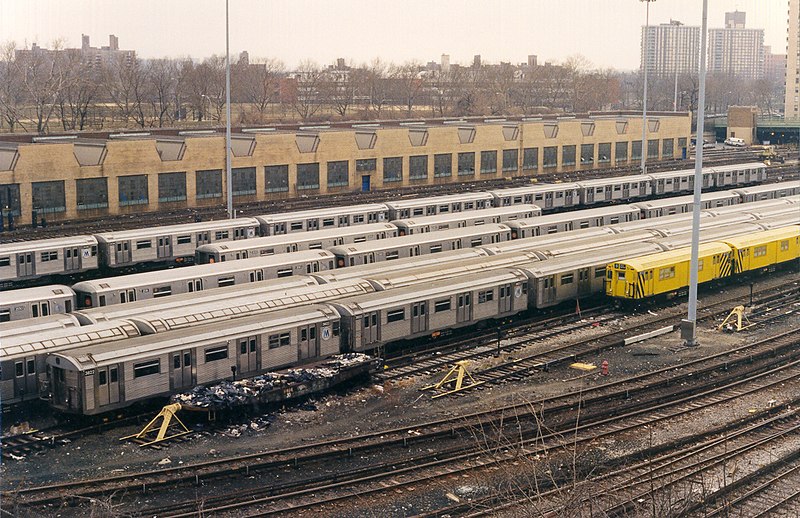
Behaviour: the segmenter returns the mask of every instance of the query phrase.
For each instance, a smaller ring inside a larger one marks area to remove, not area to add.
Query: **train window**
[[[335,219],[333,218],[324,218],[322,221],[322,226],[325,227],[334,227],[335,225]]]
[[[566,274],[561,276],[560,285],[564,285],[571,284],[573,283],[574,275],[572,274]]]
[[[123,291],[119,293],[120,303],[124,304],[125,303],[127,302],[127,298],[126,293],[127,292]],[[191,287],[191,282],[190,285]]]
[[[171,294],[171,286],[164,286],[160,287],[153,287],[153,298],[158,298],[172,295]],[[101,305],[105,305],[102,302]]]
[[[291,276],[293,275],[293,271],[291,267],[287,268],[281,269],[276,272],[277,277],[280,278]]]
[[[353,243],[359,243],[366,242],[367,240],[366,236],[358,236],[353,239]],[[320,247],[321,249],[321,246]]]
[[[579,224],[579,228],[582,229],[584,229],[589,228],[590,224],[590,222],[588,221],[581,221]]]
[[[388,260],[394,260],[399,258],[399,253],[397,250],[393,251],[386,252],[385,259]]]
[[[235,284],[235,277],[233,276],[228,277],[219,278],[218,281],[218,287],[223,287],[230,286]]]
[[[204,354],[206,363],[217,361],[228,358],[228,349],[227,345],[223,346],[205,349]]]
[[[611,224],[615,224],[619,223],[620,219],[618,216],[614,216],[610,218],[610,222]]]
[[[405,320],[405,309],[400,309],[398,310],[387,311],[387,323]]]
[[[155,360],[148,361],[137,364],[134,364],[133,370],[134,372],[134,378],[137,378],[160,373],[160,360],[157,359]]]
[[[109,375],[111,384],[112,383],[117,383],[118,381],[118,371],[116,367],[114,367],[109,369]]]
[[[783,241],[781,241],[780,246],[780,250],[783,251],[788,251],[789,249],[789,241],[787,240]]]
[[[436,244],[438,245],[431,245],[430,250],[430,252],[431,254],[441,252],[442,250],[442,245],[440,244]]]
[[[37,304],[33,304],[31,307],[31,314],[33,318],[35,318],[39,316],[39,309]]]
[[[482,239],[480,238],[473,238],[471,241],[470,246],[473,247],[477,247],[482,245]]]
[[[478,302],[479,304],[488,302],[494,300],[494,294],[493,290],[487,290],[479,292],[478,297]]]
[[[363,327],[366,328],[370,327],[370,323],[369,316],[365,316],[364,318],[363,316]]]
[[[332,327],[332,332],[333,336],[339,336],[340,332],[340,324],[338,321],[334,321]]]
[[[302,328],[300,331],[300,341],[304,341],[303,342],[308,340],[308,331],[306,328]],[[365,318],[365,320],[369,320],[367,319]]]
[[[136,249],[144,249],[151,248],[153,243],[149,240],[142,240],[136,242]]]
[[[35,374],[35,360],[33,359],[28,359],[26,363],[27,371],[27,375],[31,375]]]
[[[294,222],[290,223],[290,230],[293,231],[299,231],[303,230],[303,223],[301,222]]]
[[[58,252],[56,251],[49,251],[45,252],[41,252],[41,261],[44,262],[53,261],[58,259]]]
[[[626,277],[625,276],[625,272],[623,271],[619,271],[618,274],[618,280],[620,281],[624,281]]]
[[[49,306],[47,302],[41,304],[41,314],[42,316],[46,316],[49,315]]]
[[[190,244],[192,241],[190,234],[185,236],[178,236],[177,239],[177,244]]]
[[[107,384],[107,372],[103,370],[102,370],[98,372],[98,384],[99,386],[103,386]]]
[[[240,344],[240,354],[246,354],[247,352],[247,340],[242,340],[244,341],[240,341],[239,346]]]
[[[448,297],[448,299],[437,301],[434,304],[434,310],[436,313],[444,311],[449,311],[451,308],[451,301]]]
[[[15,363],[15,373],[16,377],[21,377],[24,375],[23,366],[23,361],[19,361]]]
[[[702,271],[703,269],[704,261],[703,259],[699,259],[698,262],[698,271]]]
[[[659,269],[659,280],[663,280],[675,277],[675,267],[673,266],[671,267],[663,268]]]
[[[215,234],[215,240],[225,240],[229,239],[229,231],[225,230],[223,231],[216,231]]]
[[[357,215],[353,215],[352,219],[353,223],[363,223],[365,218],[363,214],[355,214]]]
[[[256,351],[257,342],[255,338],[251,338],[250,340],[249,338],[249,352],[251,352],[251,353]]]
[[[613,271],[611,270],[607,270],[606,273],[606,277],[609,281],[610,280],[613,278]]]
[[[9,266],[10,264],[10,257],[0,257],[0,267],[5,266]]]
[[[179,369],[181,366],[181,356],[179,355],[174,355],[173,358],[173,368],[175,369]]]
[[[311,327],[309,330],[309,339],[313,341],[314,340],[316,340],[316,327]]]
[[[595,269],[594,277],[597,278],[601,278],[606,276],[606,268],[604,267],[599,267]]]
[[[98,299],[99,301],[99,306],[106,306],[106,296],[104,295],[100,295]]]

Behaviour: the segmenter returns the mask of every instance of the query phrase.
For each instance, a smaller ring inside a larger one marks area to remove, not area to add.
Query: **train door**
[[[583,268],[578,270],[578,280],[577,291],[579,296],[583,296],[587,295],[591,293],[591,280],[590,276],[591,270],[590,268]]]
[[[39,303],[35,302],[30,305],[30,314],[32,318],[35,318],[47,316],[50,314],[49,302],[43,302]]]
[[[245,337],[238,340],[238,372],[243,375],[259,370],[257,338],[256,336]]]
[[[187,282],[187,293],[191,293],[201,291],[203,290],[203,284],[201,279],[194,279],[196,280],[191,280]]]
[[[468,322],[472,320],[472,314],[471,293],[467,292],[468,293],[459,294],[457,297],[457,322],[461,323],[464,322]]]
[[[613,187],[610,185],[608,185],[604,187],[604,201],[610,201],[612,200],[613,192]]]
[[[412,303],[411,320],[411,328],[412,334],[427,330],[427,302]]]
[[[263,270],[256,270],[254,271],[249,273],[249,278],[250,282],[264,281],[264,275]]]
[[[123,264],[127,263],[131,261],[130,245],[130,241],[116,242],[115,265]]]
[[[172,353],[171,385],[172,390],[195,386],[192,365],[192,351],[188,348],[187,350],[177,351]]]
[[[372,344],[379,341],[379,328],[378,324],[379,316],[379,312],[370,312],[364,314],[362,318],[362,347],[366,349]]]
[[[306,230],[311,231],[318,230],[319,228],[319,223],[318,219],[311,219],[307,221],[307,223]]]
[[[162,258],[166,258],[172,256],[171,238],[168,236],[157,238],[157,257]]]
[[[637,193],[639,197],[644,197],[648,195],[647,190],[647,183],[645,182],[640,182],[639,184],[638,193]]]
[[[552,192],[547,192],[549,193],[545,193],[545,200],[544,198],[545,204],[545,208],[552,208],[553,206],[553,198],[554,196]]]
[[[498,299],[499,303],[499,313],[503,313],[511,311],[513,304],[512,298],[513,294],[513,287],[510,283],[499,288],[499,295]]]
[[[569,207],[573,205],[573,199],[574,191],[570,189],[570,190],[565,191],[564,196],[565,194],[565,200],[564,205],[565,207]]]
[[[127,290],[119,291],[119,302],[122,304],[136,301],[136,294],[135,289],[131,289]],[[191,281],[189,284],[191,285]]]
[[[585,190],[586,204],[590,204],[594,203],[595,199],[595,189],[591,187],[586,187]]]
[[[655,194],[663,194],[664,192],[664,179],[659,179],[658,181],[657,179],[655,186],[656,186],[655,190]]]
[[[547,304],[552,303],[556,301],[556,294],[555,279],[553,275],[545,277],[541,280],[540,300],[543,304]]]
[[[307,326],[303,326],[299,330],[298,351],[300,359],[318,358],[320,354],[320,349],[317,334],[317,329],[315,324]]]
[[[200,232],[196,234],[196,241],[197,247],[210,243],[210,237],[209,232]]]
[[[35,274],[35,269],[33,261],[34,254],[30,252],[23,253],[17,254],[17,276],[21,278],[31,276]]]
[[[628,199],[630,196],[630,183],[624,183],[622,192],[623,194],[623,199]]]
[[[33,355],[22,360],[16,361],[14,366],[15,370],[14,374],[15,376],[15,396],[25,397],[25,396],[38,394],[36,370],[36,361]]]
[[[100,407],[119,402],[119,379],[117,366],[112,366],[108,367],[102,367],[97,369],[97,378],[95,398],[97,406]]]
[[[81,257],[80,252],[78,248],[66,248],[64,251],[64,267],[65,271],[78,270],[81,268]]]

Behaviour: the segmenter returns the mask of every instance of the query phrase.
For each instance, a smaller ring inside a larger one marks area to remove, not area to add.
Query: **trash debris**
[[[161,465],[167,465],[172,463],[171,459],[168,457],[163,459],[156,464]]]
[[[188,392],[172,396],[172,402],[199,408],[228,409],[257,402],[262,394],[275,389],[280,389],[292,384],[310,383],[319,380],[336,377],[341,369],[373,361],[372,357],[359,353],[347,353],[333,356],[319,367],[290,369],[285,372],[277,373],[270,372],[251,378],[234,381],[226,380],[211,386],[197,386]],[[310,403],[303,406],[303,410],[317,410],[316,404]]]

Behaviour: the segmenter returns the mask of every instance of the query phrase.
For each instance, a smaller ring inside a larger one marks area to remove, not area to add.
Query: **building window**
[[[348,177],[349,173],[349,161],[329,161],[327,164],[327,184],[328,188],[337,187],[349,186],[349,181]]]
[[[657,159],[659,156],[659,142],[656,138],[648,141],[648,146],[647,155],[648,159]]]
[[[289,192],[288,165],[275,165],[273,166],[265,166],[265,192]]]
[[[228,358],[228,349],[227,345],[223,346],[211,348],[205,350],[205,361],[206,363],[220,360]]]
[[[196,186],[196,199],[201,200],[199,199],[222,198],[222,171],[218,169],[216,170],[199,170],[195,172]]]
[[[319,182],[319,163],[306,163],[297,165],[297,189],[301,190],[318,189],[320,185]]]
[[[373,158],[371,159],[360,159],[356,160],[356,172],[375,172],[377,168],[377,160]]]
[[[237,196],[256,195],[256,167],[248,167],[246,168],[232,168],[232,183],[233,187],[232,192],[233,196]]]
[[[509,149],[507,150],[503,150],[503,155],[502,172],[516,172],[518,169],[518,149]]]
[[[628,142],[617,142],[615,145],[615,162],[618,163],[623,162],[627,162],[628,158]]]
[[[160,373],[160,360],[153,360],[133,365],[135,366],[133,368],[134,374],[134,378],[138,378],[141,377]]]
[[[162,173],[158,174],[158,188],[159,202],[173,202],[186,200],[186,181],[184,172],[176,172],[174,173]]]
[[[681,150],[682,153],[683,149],[687,147],[687,138],[683,137],[684,138],[678,138],[678,149]]]
[[[547,169],[550,168],[557,168],[557,146],[544,147],[543,160],[543,168]]]
[[[475,152],[466,152],[464,153],[458,153],[458,171],[457,169],[458,175],[464,176],[469,175],[475,175]]]
[[[32,208],[40,213],[57,213],[66,211],[64,185],[64,181],[50,181],[46,182],[32,182]]]
[[[582,165],[592,166],[594,162],[594,144],[581,144],[581,154],[580,161]]]
[[[409,156],[409,168],[410,172],[409,179],[415,180],[418,179],[425,179],[428,175],[428,159],[427,155]]]
[[[523,166],[522,164],[523,171],[536,170],[538,169],[538,148],[524,148],[523,153]]]
[[[0,206],[1,208],[10,210],[14,216],[19,216],[21,208],[20,201],[20,189],[19,184],[0,184]]]
[[[448,177],[452,175],[452,154],[435,154],[434,157],[434,177]]]
[[[674,139],[663,139],[662,150],[662,158],[672,158],[674,153],[673,148]]]
[[[610,163],[611,159],[611,143],[602,143],[598,145],[598,154],[597,159],[598,163]]]
[[[383,179],[385,183],[402,181],[402,163],[403,161],[401,157],[383,158]]]
[[[637,140],[631,143],[631,160],[637,160],[641,159],[642,155],[642,142]]]
[[[481,169],[481,174],[492,174],[497,172],[497,151],[481,151],[481,161],[480,165]]]
[[[119,205],[122,206],[149,204],[148,191],[148,179],[146,175],[133,175],[131,176],[122,176],[118,177],[118,191]]]
[[[562,147],[562,166],[570,166],[575,165],[576,161],[576,145],[567,145]]]
[[[108,191],[106,178],[90,178],[88,179],[76,179],[76,186],[77,210],[86,210],[108,208]]]

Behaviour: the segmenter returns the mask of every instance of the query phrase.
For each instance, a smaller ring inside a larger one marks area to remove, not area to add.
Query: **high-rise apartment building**
[[[737,11],[726,13],[725,17],[726,27],[709,29],[708,62],[708,72],[730,75],[745,79],[761,79],[764,74],[764,29],[749,29],[745,28],[746,13]]]
[[[795,119],[800,118],[800,77],[799,73],[800,67],[800,0],[789,0],[789,16],[788,27],[787,48],[785,100],[785,119]]]
[[[778,83],[784,81],[786,68],[787,58],[786,54],[773,54],[770,46],[764,45],[764,78],[768,80],[771,83]]]
[[[642,69],[647,62],[648,73],[654,76],[672,76],[676,74],[696,74],[698,69],[698,51],[700,40],[701,27],[693,26],[687,26],[678,21],[672,20],[667,24],[653,25],[649,27],[642,27],[641,50],[641,59],[640,64]]]

